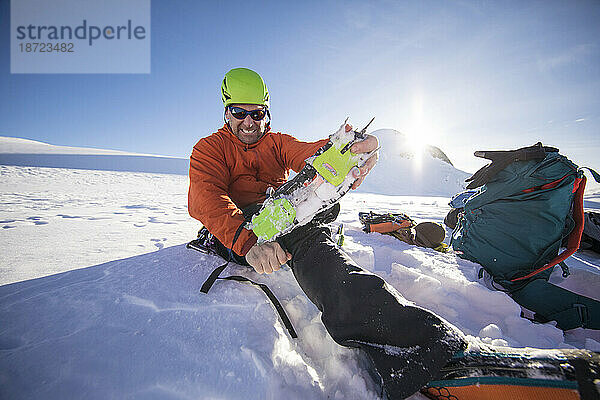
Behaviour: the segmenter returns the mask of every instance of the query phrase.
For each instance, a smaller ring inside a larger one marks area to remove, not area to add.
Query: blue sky
[[[9,33],[9,0],[0,0],[0,89],[0,135],[32,139],[62,145],[95,147],[187,157],[196,141],[222,126],[222,106],[219,90],[222,77],[229,68],[244,66],[260,72],[271,90],[272,128],[311,141],[327,136],[348,116],[355,125],[362,125],[375,115],[374,129],[392,128],[441,147],[459,168],[472,172],[484,163],[471,156],[475,150],[516,148],[540,141],[558,147],[575,162],[600,169],[600,20],[600,1],[485,2],[481,1],[383,1],[221,2],[152,0],[151,27],[151,74],[10,74]]]

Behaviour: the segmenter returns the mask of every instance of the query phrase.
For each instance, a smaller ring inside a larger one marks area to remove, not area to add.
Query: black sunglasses
[[[235,107],[231,106],[229,109],[232,116],[237,119],[241,120],[245,119],[248,114],[255,121],[260,121],[266,117],[267,113],[267,109],[261,109],[249,111],[244,109],[240,107]]]

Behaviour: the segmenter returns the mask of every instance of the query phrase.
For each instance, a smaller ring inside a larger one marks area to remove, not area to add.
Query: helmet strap
[[[265,126],[265,132],[269,129],[271,120],[270,110],[269,112],[268,106],[266,112],[266,113],[269,119]]]
[[[225,107],[223,117],[225,123],[230,129],[231,131],[231,125],[230,127],[229,121],[226,117],[226,115],[228,107]]]

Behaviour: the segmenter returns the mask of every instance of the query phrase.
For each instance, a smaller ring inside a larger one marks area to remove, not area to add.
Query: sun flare
[[[426,146],[436,139],[439,134],[439,130],[433,114],[427,111],[429,109],[427,108],[424,94],[420,91],[416,91],[411,100],[411,115],[408,124],[405,128],[405,132],[407,132],[407,144],[416,155],[420,155]]]
[[[415,156],[422,154],[427,144],[427,143],[422,135],[412,133],[407,136],[406,141],[408,148],[410,152],[415,154]]]

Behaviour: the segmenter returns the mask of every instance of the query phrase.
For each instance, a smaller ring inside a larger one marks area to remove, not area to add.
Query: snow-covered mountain
[[[455,168],[449,159],[441,149],[430,145],[416,146],[412,144],[409,137],[393,129],[381,129],[371,133],[379,138],[380,147],[378,163],[358,190],[364,193],[374,193],[390,195],[415,195],[450,196],[463,190],[465,186],[465,179],[471,175]]]

